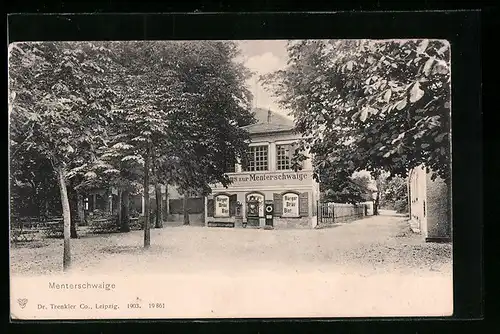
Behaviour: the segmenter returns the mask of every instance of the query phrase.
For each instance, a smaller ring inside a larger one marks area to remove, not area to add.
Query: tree
[[[205,41],[201,42],[117,42],[45,43],[13,44],[10,49],[11,123],[11,150],[26,157],[34,153],[48,160],[58,180],[64,223],[64,247],[63,266],[66,270],[70,264],[70,231],[71,213],[68,196],[68,184],[76,190],[91,186],[116,185],[126,193],[140,176],[146,202],[144,232],[144,247],[150,246],[149,191],[150,182],[157,185],[163,180],[176,184],[185,192],[195,191],[205,193],[210,191],[209,184],[219,182],[227,185],[230,181],[222,170],[228,160],[240,158],[246,151],[247,133],[238,126],[250,122],[250,95],[244,84],[247,73],[242,65],[234,62],[238,51],[235,44],[230,42]]]
[[[143,179],[142,187],[145,202],[144,247],[148,248],[150,244],[150,215],[149,190],[152,167],[157,156],[170,152],[176,149],[170,139],[174,134],[176,125],[172,122],[174,116],[184,112],[187,100],[182,91],[182,84],[177,78],[174,70],[176,58],[166,51],[168,57],[162,58],[159,52],[162,48],[169,48],[167,44],[158,45],[152,42],[121,42],[113,46],[120,58],[121,67],[120,71],[122,80],[119,85],[122,98],[119,102],[118,107],[112,110],[112,114],[115,120],[117,135],[105,146],[108,150],[121,157],[120,162],[133,161],[142,167]]]
[[[156,183],[155,187],[155,191],[156,211],[156,215],[155,228],[162,228],[163,226],[163,201],[162,196],[161,185],[158,183]]]
[[[381,170],[387,171],[392,175],[406,176],[410,169],[423,164],[433,171],[433,178],[439,175],[449,183],[450,170],[449,166],[450,158],[449,136],[450,128],[450,49],[447,41],[435,40],[397,40],[391,41],[353,40],[308,40],[288,43],[288,51],[290,59],[287,68],[261,78],[268,88],[273,92],[283,106],[292,111],[296,121],[296,127],[306,138],[301,144],[315,156],[316,178],[319,170],[335,175],[343,171],[345,176],[360,170],[376,171]]]
[[[193,194],[205,195],[211,191],[209,185],[218,182],[228,185],[229,180],[223,170],[228,162],[235,162],[237,158],[244,156],[247,147],[248,135],[241,127],[255,121],[251,111],[251,94],[244,83],[250,74],[244,66],[236,61],[239,51],[234,42],[202,41],[177,43],[178,60],[176,64],[178,77],[183,83],[183,92],[188,100],[184,113],[175,118],[177,135],[175,147],[179,148],[175,154],[171,153],[157,158],[159,178],[177,186],[184,199],[184,223],[189,225],[189,215],[187,211],[187,201],[189,196]],[[191,123],[185,123],[186,118]],[[177,139],[182,137],[182,143]]]
[[[60,198],[56,179],[49,161],[32,150],[23,154],[12,149],[10,156],[10,192],[12,204],[11,207],[11,214],[18,216],[36,216],[40,220],[50,214],[54,214],[56,210],[49,211],[53,203],[57,203],[60,207]]]
[[[87,178],[86,188],[113,188],[117,189],[118,205],[118,223],[121,232],[130,232],[130,215],[129,211],[130,207],[130,194],[138,192],[142,187],[142,180],[144,176],[143,167],[138,159],[124,158],[134,152],[128,149],[132,147],[121,142],[124,137],[124,135],[115,132],[119,124],[115,122],[115,128],[109,131],[104,145],[98,148],[96,156],[98,158],[91,163],[83,165],[81,170]]]
[[[407,180],[408,179],[396,176],[388,180],[384,192],[384,197],[381,205],[395,210],[399,213],[407,212],[408,208],[407,189]]]
[[[59,186],[64,224],[64,239],[63,266],[64,270],[69,269],[71,263],[70,244],[70,229],[71,215],[67,188],[68,180],[67,175],[77,162],[93,159],[95,147],[102,141],[107,121],[107,114],[115,96],[112,87],[106,79],[103,68],[112,63],[112,55],[106,48],[87,42],[42,42],[40,43],[14,43],[9,46],[10,130],[11,150],[15,154],[28,155],[34,152],[49,161],[55,174]]]
[[[350,176],[342,174],[345,172],[340,172],[335,175],[323,174],[320,184],[321,190],[324,195],[323,200],[338,203],[348,203],[355,204],[366,201],[372,201],[372,194],[374,191],[370,188],[371,180],[370,175],[352,175]]]
[[[374,202],[374,215],[379,215],[379,210],[384,199],[383,194],[385,193],[388,180],[391,176],[390,173],[385,172],[380,170],[375,170],[375,171],[371,173],[375,180],[376,190]]]
[[[250,95],[244,84],[246,73],[241,65],[234,62],[238,50],[233,43],[204,41],[200,42],[125,42],[111,46],[119,56],[123,80],[119,85],[122,99],[117,108],[112,110],[111,114],[116,123],[116,136],[105,145],[106,154],[113,154],[123,161],[133,161],[142,166],[145,203],[145,227],[144,247],[150,247],[149,219],[149,184],[176,184],[184,194],[210,191],[209,184],[215,182],[230,183],[223,170],[228,157],[235,159],[246,151],[247,133],[238,126],[250,118]]]

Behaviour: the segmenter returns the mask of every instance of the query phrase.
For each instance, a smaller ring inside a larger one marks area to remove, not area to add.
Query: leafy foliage
[[[123,170],[123,163],[129,163],[131,168],[144,165],[145,154],[149,154],[152,159],[153,176],[157,182],[165,182],[179,186],[181,192],[209,192],[209,183],[222,182],[227,185],[229,181],[223,171],[226,161],[242,155],[246,148],[247,134],[239,126],[254,121],[249,109],[251,96],[244,84],[247,74],[245,68],[233,60],[239,53],[233,42],[121,42],[111,46],[118,56],[123,78],[119,102],[111,113],[115,123],[114,134],[104,148],[102,158],[113,166],[108,172]],[[119,163],[110,161],[120,157]]]
[[[384,188],[383,196],[381,201],[381,205],[388,208],[394,209],[399,212],[407,212],[408,208],[407,187],[407,178],[397,177],[390,178]]]
[[[409,170],[422,164],[449,182],[450,172],[450,137],[450,46],[445,40],[405,40],[391,41],[355,40],[308,40],[288,43],[289,62],[287,68],[261,78],[283,106],[292,111],[298,129],[305,137],[301,145],[315,155],[316,171],[322,170],[329,174],[350,176],[352,172],[362,170],[377,171],[386,170],[392,175],[406,176]]]
[[[14,155],[10,161],[10,180],[11,214],[15,216],[33,216],[60,215],[60,202],[59,191],[57,187],[57,181],[51,166],[48,160],[32,152],[29,154],[20,154]]]
[[[373,191],[370,187],[371,179],[368,175],[355,176],[345,175],[343,171],[335,175],[323,174],[322,176],[320,185],[323,196],[323,200],[330,202],[341,203],[348,203],[355,204],[366,201],[371,201]]]
[[[106,114],[111,105],[114,93],[103,78],[103,67],[111,61],[109,50],[95,46],[91,43],[64,43],[46,42],[42,43],[16,43],[11,46],[9,67],[10,100],[12,108],[10,122],[11,151],[13,155],[18,154],[20,149],[26,151],[33,150],[59,167],[69,167],[73,163],[92,158],[96,145],[102,140],[107,122]]]
[[[226,185],[230,182],[223,170],[228,161],[242,156],[246,151],[248,136],[240,127],[254,122],[250,109],[251,94],[244,85],[249,73],[242,64],[235,61],[239,51],[235,43],[215,41],[193,42],[64,42],[18,43],[10,46],[9,81],[10,87],[11,159],[31,173],[36,173],[32,157],[48,163],[59,183],[66,230],[70,217],[67,188],[82,190],[98,187],[114,186],[129,191],[139,188],[147,189],[152,184],[165,183],[176,184],[183,193],[210,191],[209,184],[220,182]],[[17,173],[15,177],[17,184],[32,176]],[[65,254],[69,252],[69,243],[65,241]]]
[[[113,63],[110,51],[103,47],[87,42],[70,43],[66,42],[44,42],[40,43],[16,43],[10,45],[9,78],[10,93],[9,98],[11,159],[16,160],[16,155],[33,156],[49,161],[57,178],[60,191],[62,211],[64,220],[64,241],[63,266],[66,270],[70,265],[70,227],[71,217],[67,186],[67,176],[71,168],[80,166],[84,161],[95,159],[95,149],[106,135],[107,115],[115,95],[105,75],[103,67],[109,67]]]

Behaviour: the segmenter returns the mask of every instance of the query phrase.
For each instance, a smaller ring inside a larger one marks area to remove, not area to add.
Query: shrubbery
[[[408,211],[408,203],[406,199],[395,200],[394,210],[395,209],[397,213],[407,213]]]

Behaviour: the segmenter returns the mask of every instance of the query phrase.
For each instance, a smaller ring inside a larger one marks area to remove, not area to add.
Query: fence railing
[[[366,214],[366,205],[362,204],[357,205],[349,204],[345,204],[329,202],[318,202],[318,219],[320,224],[324,224],[343,223],[363,218]]]

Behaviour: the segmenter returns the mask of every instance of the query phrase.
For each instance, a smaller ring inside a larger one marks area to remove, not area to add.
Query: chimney
[[[271,119],[272,115],[270,108],[268,111],[267,122],[270,123],[271,123]]]

